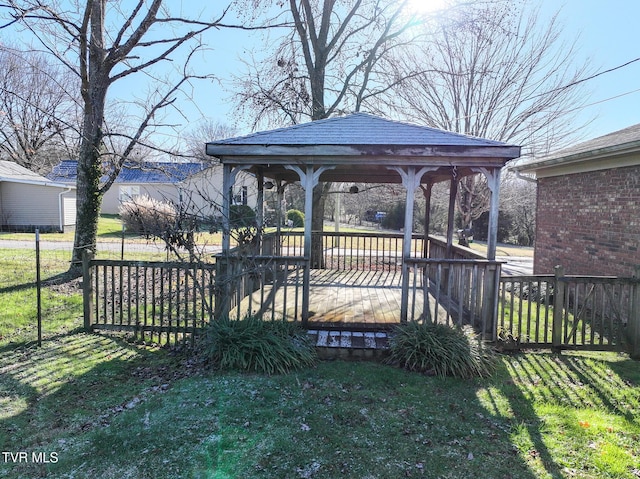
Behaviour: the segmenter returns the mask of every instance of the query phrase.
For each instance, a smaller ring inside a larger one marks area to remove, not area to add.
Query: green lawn
[[[100,216],[97,235],[99,241],[111,241],[121,239],[122,235],[122,223],[117,215],[105,215]],[[70,231],[65,233],[41,233],[40,237],[42,241],[74,241],[74,231]],[[9,233],[1,232],[0,239],[13,240],[33,241],[34,233]]]
[[[37,300],[36,277],[36,258],[34,249],[0,249],[0,347],[9,344],[23,344],[37,340]],[[82,302],[81,279],[61,283],[58,279],[60,275],[68,271],[70,263],[70,251],[41,250],[41,274],[42,286],[41,290],[42,324],[43,337],[49,336],[74,329],[82,326],[83,306]],[[146,261],[164,261],[167,257],[165,252],[154,253],[135,251],[126,251],[125,258]]]
[[[0,477],[203,478],[391,478],[410,477],[453,478],[636,478],[640,469],[640,369],[625,356],[609,354],[528,354],[503,357],[498,373],[492,379],[469,381],[429,377],[374,363],[322,362],[315,368],[284,376],[264,376],[206,371],[195,361],[158,349],[143,348],[112,337],[75,333],[48,339],[41,348],[0,349],[0,447],[6,452],[44,453],[56,463],[3,463]]]
[[[37,340],[37,300],[36,277],[36,259],[34,250],[8,249],[0,249],[0,347],[10,343],[22,343]],[[53,284],[41,287],[41,296],[43,331],[44,336],[55,334],[78,327],[81,323],[82,311],[82,297],[77,280],[71,283]],[[41,279],[44,284],[69,269],[70,254],[60,251],[41,251]]]
[[[208,371],[197,359],[168,350],[134,345],[120,337],[76,332],[82,312],[79,290],[72,285],[47,286],[44,295],[46,333],[42,348],[34,347],[35,307],[32,264],[33,251],[0,250],[0,287],[4,290],[0,311],[0,391],[0,478],[72,477],[129,478],[390,478],[413,477],[442,478],[603,478],[638,479],[640,471],[640,367],[626,356],[610,353],[532,353],[502,356],[497,374],[493,378],[470,381],[430,377],[375,363],[321,362],[314,368],[279,377]],[[54,277],[68,268],[68,258],[59,252],[43,252],[43,279]]]

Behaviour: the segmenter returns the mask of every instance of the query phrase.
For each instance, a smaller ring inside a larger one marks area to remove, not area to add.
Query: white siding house
[[[0,160],[0,228],[5,231],[33,231],[36,227],[42,231],[54,231],[63,232],[75,226],[76,214],[76,200],[75,187],[52,181],[33,172],[13,162]]]
[[[147,196],[159,201],[166,201],[176,204],[189,202],[192,209],[196,210],[206,215],[215,216],[220,214],[222,202],[222,169],[220,165],[195,162],[146,162],[125,165],[109,190],[103,195],[101,214],[118,214],[122,202],[140,196]],[[234,203],[247,205],[255,209],[257,202],[257,190],[254,176],[241,171],[234,186]],[[52,180],[74,186],[77,178],[77,160],[65,160],[56,166],[48,177]]]

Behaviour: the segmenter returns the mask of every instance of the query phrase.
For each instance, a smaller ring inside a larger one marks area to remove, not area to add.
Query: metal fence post
[[[91,261],[93,258],[93,254],[89,249],[83,251],[82,260],[83,284],[83,304],[84,326],[85,331],[90,332],[92,328],[93,320],[93,277],[91,265]]]
[[[554,303],[553,316],[552,339],[552,349],[556,352],[560,352],[562,348],[562,328],[565,291],[565,283],[561,279],[564,275],[564,268],[559,265],[554,268],[555,277],[554,278]]]
[[[35,245],[36,257],[36,291],[37,313],[37,343],[38,347],[42,347],[42,297],[41,292],[42,288],[41,277],[40,245],[40,238],[39,229],[36,227],[35,232],[36,241]]]

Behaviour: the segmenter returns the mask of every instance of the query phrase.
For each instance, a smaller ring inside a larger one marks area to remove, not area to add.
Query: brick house
[[[535,174],[538,183],[534,264],[534,274],[553,273],[554,265],[563,265],[566,274],[603,275],[627,277],[633,275],[635,266],[640,265],[640,123],[633,126],[587,141],[540,159],[528,160],[512,167],[514,171]]]

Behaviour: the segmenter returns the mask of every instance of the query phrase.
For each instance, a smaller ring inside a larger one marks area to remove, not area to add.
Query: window
[[[125,185],[119,187],[119,201],[124,202],[129,200],[134,199],[140,196],[140,185]]]
[[[233,205],[248,205],[248,186],[242,186],[240,187],[233,187],[232,202]]]

